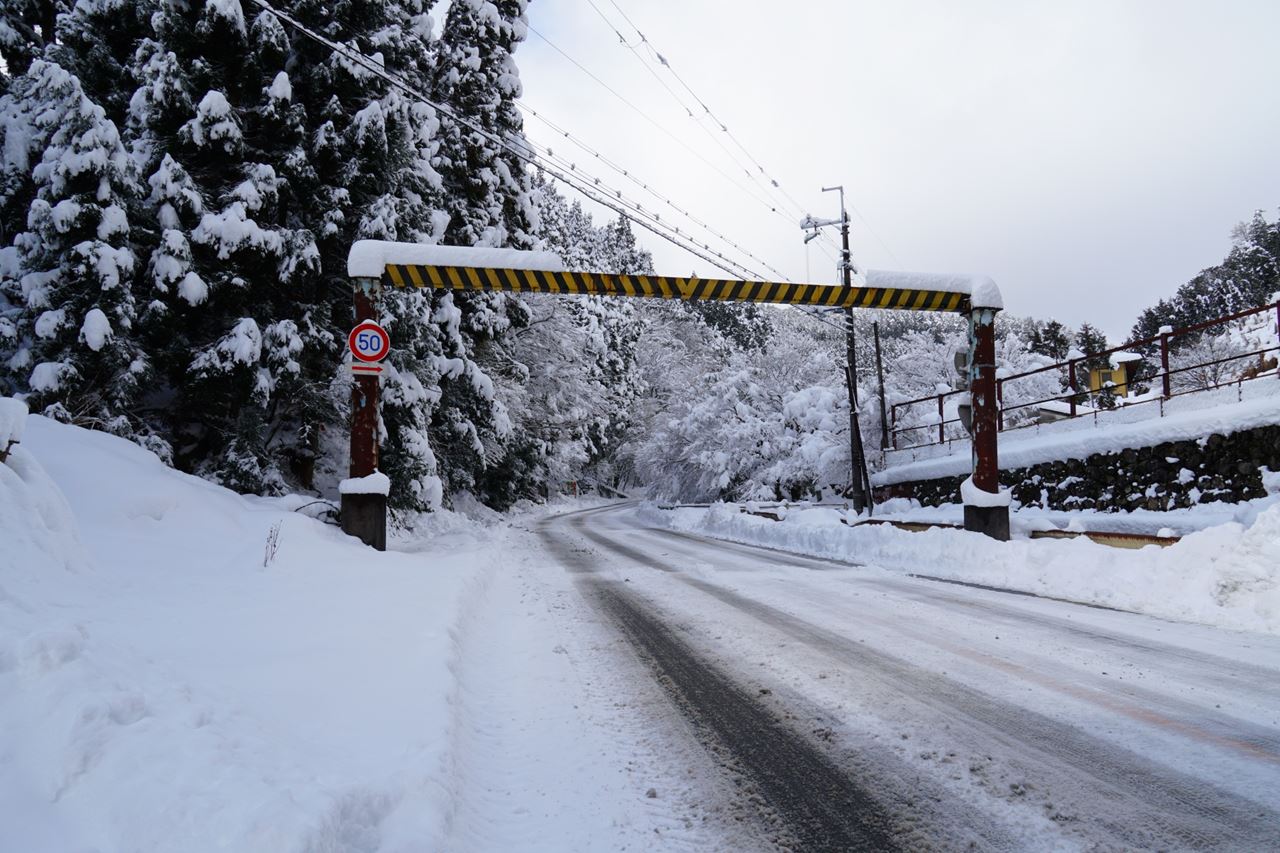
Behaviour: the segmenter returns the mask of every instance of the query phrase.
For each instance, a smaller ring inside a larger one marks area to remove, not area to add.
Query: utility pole
[[[870,486],[860,428],[858,410],[857,368],[853,311],[845,308],[846,348],[846,383],[849,401],[851,473],[850,478],[850,495],[855,513],[860,513],[871,508]],[[802,229],[810,232],[804,240],[808,242],[817,237],[821,228],[837,224],[841,227],[842,249],[840,265],[843,286],[847,289],[852,287],[853,266],[851,256],[849,225],[850,221],[845,207],[843,186],[821,188],[823,192],[839,191],[840,197],[840,218],[835,220],[817,220],[808,215],[800,223]]]
[[[872,326],[873,330],[876,364],[878,383],[881,430],[881,451],[887,451],[890,445],[889,428],[887,417],[885,391],[880,338],[878,322],[874,322]]]

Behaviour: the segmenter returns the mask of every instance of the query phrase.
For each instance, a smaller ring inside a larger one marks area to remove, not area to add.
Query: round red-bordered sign
[[[348,347],[355,359],[364,362],[373,363],[383,361],[390,351],[390,339],[388,333],[377,323],[371,320],[365,320],[358,324],[350,333],[348,339]]]

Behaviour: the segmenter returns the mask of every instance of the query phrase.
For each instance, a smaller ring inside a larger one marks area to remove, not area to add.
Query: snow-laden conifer
[[[29,168],[35,194],[27,213],[26,229],[14,237],[3,265],[3,286],[10,302],[20,307],[5,330],[11,339],[7,368],[11,384],[30,393],[29,406],[48,415],[132,437],[146,431],[135,412],[150,366],[136,340],[138,315],[132,288],[137,262],[131,243],[131,223],[126,209],[139,190],[131,163],[116,127],[85,94],[75,76],[55,63],[37,59],[15,82],[0,111],[12,117],[26,140],[26,151],[13,154],[13,169]]]

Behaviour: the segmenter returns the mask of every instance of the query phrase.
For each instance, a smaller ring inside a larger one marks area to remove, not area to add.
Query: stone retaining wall
[[[1090,509],[1109,511],[1144,509],[1161,511],[1215,501],[1238,502],[1266,496],[1262,470],[1280,471],[1280,426],[1272,425],[1224,435],[1216,434],[1199,439],[1164,443],[1155,446],[1001,471],[1001,483],[1020,504],[1059,510]],[[963,476],[922,481],[877,488],[877,498],[911,497],[928,506],[957,502]]]

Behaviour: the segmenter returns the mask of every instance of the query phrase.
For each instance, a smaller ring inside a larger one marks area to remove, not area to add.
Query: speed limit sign
[[[377,323],[371,320],[365,320],[355,326],[350,333],[348,339],[348,346],[354,358],[359,361],[369,363],[377,363],[385,359],[390,350],[390,339],[388,333]]]

